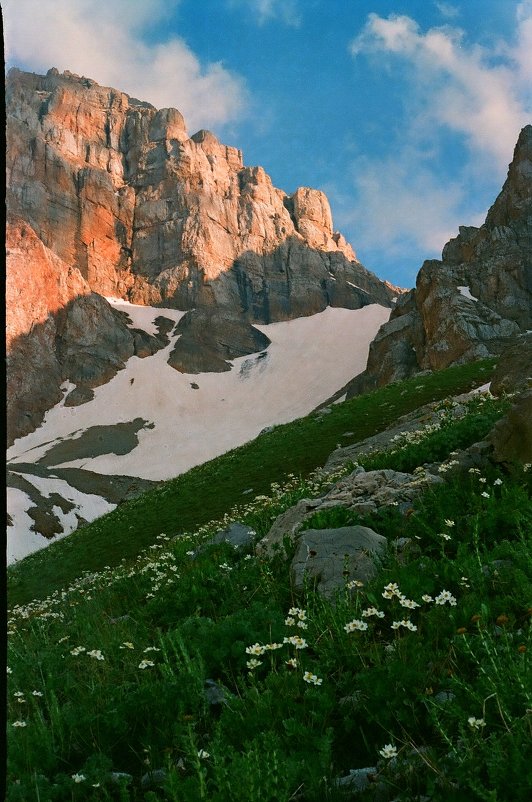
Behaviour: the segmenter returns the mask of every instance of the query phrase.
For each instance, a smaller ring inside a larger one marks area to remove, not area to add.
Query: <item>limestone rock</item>
[[[356,510],[364,514],[374,512],[383,507],[404,505],[411,506],[411,502],[431,485],[442,483],[442,479],[438,476],[428,475],[415,476],[411,474],[386,469],[364,472],[357,469],[353,473],[336,483],[332,490],[323,497],[319,510],[329,506],[343,506],[347,508]]]
[[[532,331],[518,337],[514,344],[503,350],[491,379],[490,392],[497,396],[525,390],[532,385]]]
[[[354,579],[364,582],[368,581],[376,575],[379,558],[386,552],[387,539],[368,528],[360,525],[335,529],[306,530],[299,539],[298,547],[291,566],[292,578],[296,590],[302,590],[308,581],[317,591],[328,598],[334,597],[335,593],[345,587],[347,582]]]
[[[493,459],[497,462],[511,462],[532,463],[532,388],[522,393],[505,416],[496,423],[488,438],[493,447]]]
[[[460,226],[458,235],[444,246],[441,260],[427,260],[419,271],[415,289],[399,298],[388,322],[383,325],[370,347],[367,369],[352,382],[348,389],[348,397],[412,375],[422,370],[437,370],[448,366],[498,354],[519,335],[532,327],[532,253],[530,245],[532,232],[532,126],[528,125],[521,131],[503,188],[480,228]]]
[[[257,544],[256,551],[259,556],[267,555],[271,556],[275,551],[277,547],[281,547],[285,537],[293,538],[303,521],[312,515],[321,502],[321,499],[309,500],[311,499],[301,499],[296,505],[290,508],[277,517],[266,536]]]
[[[317,190],[302,187],[290,196],[275,187],[262,167],[245,167],[241,150],[221,143],[211,132],[201,130],[189,138],[182,115],[175,109],[160,109],[84,77],[53,69],[43,76],[11,69],[6,84],[7,136],[7,204],[10,216],[20,219],[32,235],[31,275],[43,272],[33,284],[25,280],[23,248],[20,243],[8,253],[8,271],[14,296],[28,295],[21,308],[9,303],[8,335],[29,337],[26,345],[28,377],[17,376],[13,383],[37,385],[44,366],[47,378],[32,402],[27,392],[23,406],[8,392],[13,437],[32,430],[45,410],[60,399],[59,383],[65,371],[58,367],[49,317],[79,295],[98,294],[126,299],[134,303],[201,311],[188,318],[171,362],[179,370],[227,370],[227,360],[251,350],[261,338],[250,324],[286,320],[324,310],[329,305],[356,309],[375,302],[388,307],[398,291],[365,269],[341,234],[334,231],[327,197]],[[84,352],[92,382],[106,377],[95,340]],[[137,331],[132,348],[137,357],[153,353],[158,343]],[[62,340],[62,352],[83,350],[66,339],[81,330],[70,319]],[[116,361],[121,362],[130,346],[124,342]],[[213,329],[199,336],[201,322]]]

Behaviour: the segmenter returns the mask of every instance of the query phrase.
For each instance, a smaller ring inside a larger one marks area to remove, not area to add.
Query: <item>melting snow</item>
[[[264,352],[235,359],[231,370],[223,373],[181,374],[166,363],[176,338],[153,356],[142,359],[134,356],[107,384],[95,388],[93,401],[76,407],[65,407],[60,403],[46,413],[43,423],[36,431],[16,441],[7,453],[10,461],[34,462],[43,456],[53,444],[91,427],[127,422],[140,416],[155,425],[138,432],[139,444],[126,455],[107,454],[63,463],[62,467],[78,467],[99,473],[135,476],[156,481],[171,478],[254,438],[266,427],[288,422],[311,412],[366,367],[369,345],[381,325],[389,319],[390,309],[375,304],[356,310],[329,307],[319,314],[284,322],[255,326],[269,337],[271,344]],[[62,480],[43,479],[24,473],[25,478],[42,491],[54,490],[79,505],[79,514],[88,521],[113,508],[102,499],[81,494]],[[180,320],[185,312],[149,307],[139,307],[120,301],[113,304],[128,313],[136,326],[149,330],[158,314]],[[39,536],[27,532],[26,519],[18,516],[15,537],[36,542]],[[71,518],[62,514],[65,525],[70,526]]]
[[[132,322],[133,327],[144,331],[152,335],[156,335],[158,330],[154,323],[155,319],[160,316],[169,318],[177,323],[186,313],[186,312],[170,308],[159,308],[148,306],[142,306],[136,305],[115,297],[106,297],[106,300],[116,309],[128,314]]]

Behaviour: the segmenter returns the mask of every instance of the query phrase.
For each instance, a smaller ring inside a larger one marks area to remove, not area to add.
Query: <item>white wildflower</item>
[[[262,664],[262,661],[255,659],[257,658],[252,658],[246,662],[246,665],[250,671],[253,670],[258,667]]]
[[[353,619],[352,621],[347,623],[344,627],[344,630],[348,633],[355,631],[364,631],[368,629],[368,624],[365,622],[357,619]]]
[[[455,597],[447,590],[443,590],[435,599],[435,604],[440,605],[444,605],[447,603],[451,606],[456,606],[457,602]]]
[[[101,651],[99,650],[92,650],[88,652],[87,651],[87,655],[91,657],[100,661],[104,661],[105,659]]]
[[[386,744],[383,748],[379,750],[379,754],[385,759],[389,759],[393,758],[397,756],[397,751],[396,747],[391,744]]]
[[[86,776],[85,775],[78,773],[74,773],[76,774],[71,775],[72,778],[75,783],[80,783],[86,780]]]
[[[474,717],[469,717],[468,719],[468,723],[473,729],[477,729],[478,730],[486,726],[486,721],[482,718],[479,719]]]
[[[27,722],[22,720],[18,720],[13,722],[13,727],[22,728],[23,728],[27,726]]]
[[[155,663],[149,660],[143,659],[139,664],[139,669],[145,669],[149,667],[154,667]]]
[[[206,750],[200,749],[197,753],[198,758],[202,759],[206,759],[210,757],[210,752],[209,754]]]
[[[309,684],[313,684],[317,686],[321,685],[323,681],[322,678],[319,678],[314,674],[308,671],[306,671],[303,676],[303,680]]]

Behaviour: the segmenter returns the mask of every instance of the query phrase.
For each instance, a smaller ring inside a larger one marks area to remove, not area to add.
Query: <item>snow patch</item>
[[[462,296],[469,300],[474,301],[478,301],[478,298],[472,295],[469,286],[458,286],[457,288]]]
[[[370,343],[382,324],[389,319],[390,309],[374,304],[355,310],[329,307],[319,314],[256,327],[272,341],[266,350],[233,360],[232,370],[221,373],[183,374],[166,364],[176,338],[155,354],[143,359],[133,356],[109,382],[94,389],[94,399],[80,406],[66,408],[61,402],[46,413],[43,423],[37,430],[17,440],[8,451],[11,469],[16,471],[16,461],[36,462],[58,441],[76,436],[91,427],[131,422],[139,416],[155,425],[138,431],[138,445],[127,454],[119,455],[111,453],[71,461],[53,467],[78,467],[106,475],[124,475],[153,480],[169,479],[257,437],[263,429],[285,423],[310,413],[365,369]],[[114,508],[105,499],[80,493],[63,480],[37,477],[24,473],[24,477],[43,493],[56,492],[79,508],[61,516],[62,524],[72,532],[75,511],[88,522]],[[186,313],[175,310],[136,306],[117,300],[114,305],[126,311],[137,326],[149,330],[158,314],[177,321]],[[29,531],[28,520],[21,514],[10,530],[17,560],[22,549],[18,543],[27,544],[26,554],[48,544],[47,540],[39,546],[39,536]]]
[[[50,540],[31,530],[34,523],[27,511],[35,504],[27,494],[16,488],[7,488],[7,499],[8,509],[14,524],[7,529],[7,563],[9,564],[45,547],[50,543],[64,537],[77,529],[79,525],[77,514],[89,522],[113,510],[116,506],[100,496],[82,493],[69,485],[66,481],[49,477],[39,477],[31,474],[12,471],[33,485],[45,498],[49,498],[52,493],[56,493],[66,500],[71,502],[76,506],[66,514],[55,504],[52,509],[64,531]]]
[[[170,308],[162,308],[136,305],[119,298],[110,296],[105,298],[113,307],[119,311],[125,312],[131,319],[133,328],[140,329],[151,335],[155,335],[159,332],[154,322],[157,317],[161,316],[169,318],[177,323],[187,312]]]

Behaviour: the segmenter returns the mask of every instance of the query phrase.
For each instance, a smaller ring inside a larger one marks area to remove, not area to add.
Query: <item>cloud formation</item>
[[[350,44],[351,55],[358,58],[378,56],[378,69],[389,68],[393,79],[397,81],[402,100],[402,118],[391,128],[386,152],[374,159],[360,158],[353,163],[353,185],[357,201],[341,213],[356,232],[355,244],[358,250],[384,247],[390,256],[407,253],[412,246],[424,249],[427,257],[437,254],[448,239],[456,234],[459,224],[481,224],[486,211],[467,201],[471,187],[481,175],[494,175],[502,182],[521,128],[530,121],[532,62],[532,0],[518,5],[514,40],[510,42],[498,41],[491,49],[467,42],[462,30],[448,25],[423,31],[415,20],[405,15],[380,16],[370,13],[362,30]],[[436,168],[450,135],[461,144],[464,159],[454,182],[436,172]]]
[[[351,43],[351,52],[354,56],[377,53],[385,57],[400,59],[411,68],[412,88],[416,92],[417,122],[424,121],[427,130],[434,126],[442,126],[464,136],[471,151],[480,151],[496,159],[499,166],[506,165],[520,130],[529,119],[524,99],[531,77],[528,71],[530,26],[532,22],[531,3],[520,5],[517,23],[517,45],[507,46],[499,53],[480,46],[466,44],[461,29],[450,27],[433,28],[423,33],[416,21],[407,16],[390,15],[387,19],[371,13],[363,30]]]
[[[237,8],[244,8],[249,10],[252,16],[259,25],[274,21],[279,21],[291,27],[298,28],[301,22],[301,19],[298,7],[298,0],[228,0],[230,7]]]
[[[6,63],[41,73],[54,65],[61,71],[67,69],[94,79],[101,84],[115,87],[159,107],[176,106],[183,114],[190,131],[223,125],[236,120],[243,114],[247,101],[247,92],[243,79],[225,68],[222,63],[202,64],[184,40],[175,36],[163,42],[149,43],[144,34],[167,17],[180,4],[178,0],[54,0],[52,5],[41,0],[3,0]]]

